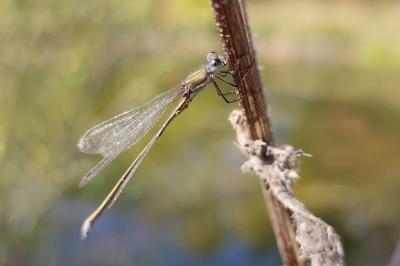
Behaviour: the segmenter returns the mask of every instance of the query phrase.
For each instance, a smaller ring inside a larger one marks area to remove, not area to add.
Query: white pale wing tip
[[[85,220],[81,227],[81,240],[85,240],[87,237],[92,226],[92,224],[87,220]]]
[[[87,184],[90,180],[90,178],[86,177],[89,175],[85,175],[82,179],[79,184],[79,188],[81,188]]]

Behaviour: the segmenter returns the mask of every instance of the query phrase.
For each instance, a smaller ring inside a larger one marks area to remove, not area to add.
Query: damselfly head
[[[207,55],[207,63],[208,61],[207,67],[209,72],[214,72],[221,66],[225,66],[227,61],[225,57],[224,56],[220,56],[215,52],[209,52]]]

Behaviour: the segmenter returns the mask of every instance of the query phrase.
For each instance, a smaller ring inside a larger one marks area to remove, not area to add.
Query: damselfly
[[[102,214],[106,208],[110,208],[113,204],[132,177],[145,157],[157,140],[163,133],[172,120],[178,116],[189,104],[196,95],[207,85],[213,83],[217,90],[218,94],[224,97],[225,101],[228,101],[221,92],[215,82],[215,77],[227,82],[223,78],[228,72],[222,68],[227,64],[225,57],[219,56],[214,52],[207,53],[207,63],[190,75],[175,88],[158,95],[143,106],[127,111],[93,127],[86,132],[81,138],[77,146],[82,152],[92,154],[101,154],[104,158],[88,172],[83,178],[79,186],[82,186],[86,184],[110,163],[114,159],[124,151],[130,148],[144,137],[156,123],[160,118],[169,105],[181,97],[181,101],[168,117],[157,132],[118,181],[108,195],[94,212],[88,216],[82,225],[81,232],[81,238],[86,238],[92,226]]]

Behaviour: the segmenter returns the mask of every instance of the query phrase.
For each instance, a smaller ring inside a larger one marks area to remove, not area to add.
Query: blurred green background
[[[86,129],[118,113],[142,104],[156,95],[175,86],[189,73],[203,63],[208,50],[222,51],[209,1],[113,0],[62,1],[50,0],[1,0],[0,8],[0,265],[281,265],[257,178],[239,173],[239,165],[245,160],[232,143],[234,136],[226,117],[237,104],[225,104],[211,88],[205,90],[173,124],[152,151],[118,202],[96,225],[87,241],[81,242],[79,237],[80,223],[99,203],[143,146],[138,145],[123,154],[85,188],[77,189],[80,178],[101,158],[78,153],[76,143]],[[302,159],[302,178],[295,186],[295,193],[315,214],[334,226],[343,239],[348,265],[386,265],[399,237],[400,163],[398,152],[400,148],[400,1],[280,1],[247,1],[248,13],[271,113],[275,136],[279,143],[289,143],[314,155],[313,159]]]

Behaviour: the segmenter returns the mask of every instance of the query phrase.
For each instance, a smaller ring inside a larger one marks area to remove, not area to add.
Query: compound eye
[[[222,63],[219,59],[215,59],[213,60],[212,60],[211,64],[212,66],[216,67]]]

